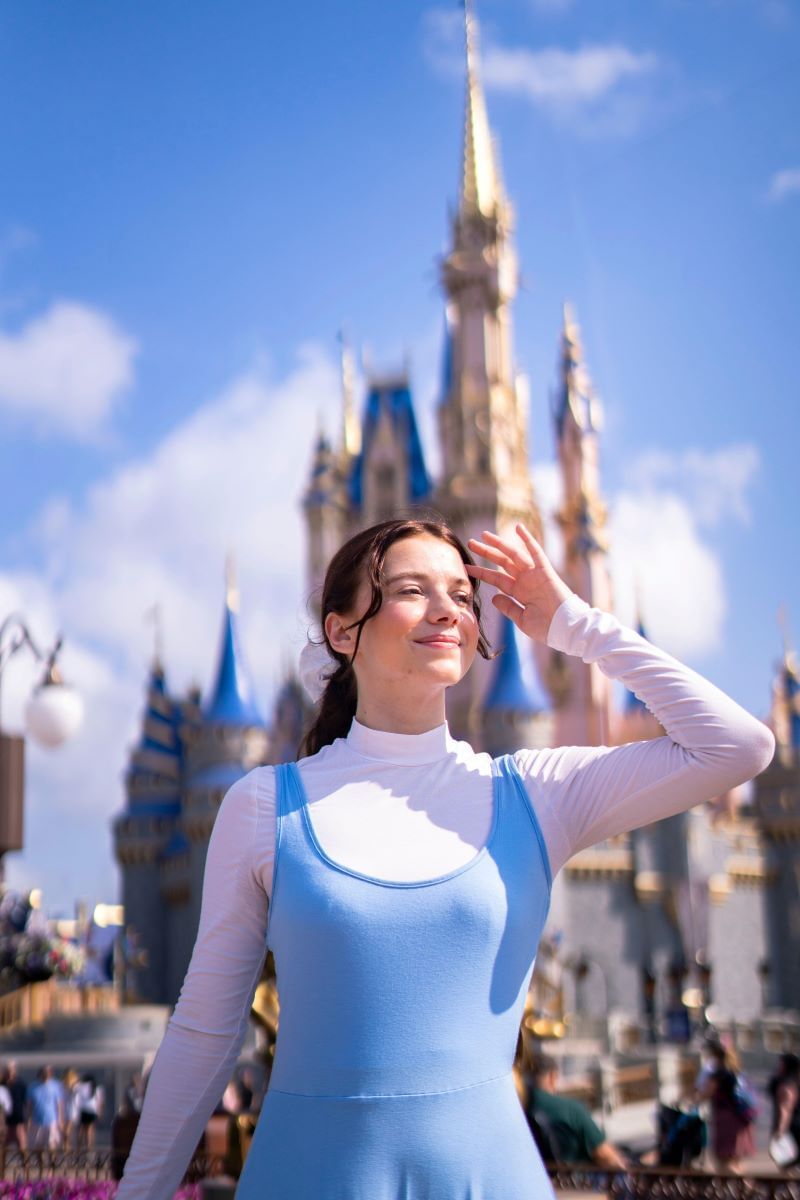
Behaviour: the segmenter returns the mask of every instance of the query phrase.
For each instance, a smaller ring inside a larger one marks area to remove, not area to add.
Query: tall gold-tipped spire
[[[603,422],[603,414],[601,402],[595,394],[584,361],[579,328],[573,307],[566,300],[563,307],[562,356],[560,390],[557,396],[555,414],[558,431],[561,436],[567,414],[571,415],[576,424],[583,432],[601,431]]]
[[[460,208],[463,213],[476,211],[485,216],[494,215],[501,203],[501,188],[483,92],[478,72],[477,25],[471,0],[464,0],[466,63],[466,89],[464,147]]]
[[[361,449],[361,429],[356,415],[354,401],[354,381],[355,371],[353,357],[344,331],[340,330],[338,337],[340,345],[341,381],[342,395],[342,450],[346,458],[358,456]]]

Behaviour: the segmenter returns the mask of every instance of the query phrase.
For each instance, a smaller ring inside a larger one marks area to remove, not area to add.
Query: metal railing
[[[119,1177],[120,1171],[125,1156],[118,1156],[110,1149],[86,1151],[64,1150],[22,1150],[18,1147],[0,1143],[0,1180],[15,1182],[35,1182],[58,1179],[82,1180],[88,1182],[110,1181]],[[198,1152],[193,1157],[184,1177],[184,1183],[193,1183],[224,1172],[225,1164],[220,1155]]]
[[[48,1017],[55,1015],[92,1015],[119,1011],[119,996],[112,987],[70,984],[52,979],[30,984],[0,996],[0,1033],[7,1033],[43,1024]]]
[[[547,1168],[556,1191],[582,1192],[604,1196],[611,1200],[800,1200],[800,1176],[724,1172],[716,1171],[712,1173],[687,1168],[653,1167],[635,1166],[624,1172],[608,1172],[589,1165],[574,1166],[555,1164]]]

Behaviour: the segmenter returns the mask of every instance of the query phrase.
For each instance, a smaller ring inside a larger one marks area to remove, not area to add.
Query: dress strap
[[[267,947],[269,942],[270,929],[278,884],[285,816],[290,810],[290,801],[289,792],[292,782],[289,770],[290,764],[278,764],[273,767],[275,778],[276,811],[274,852],[271,897],[269,902],[266,937]]]
[[[503,755],[493,761],[493,767],[497,772],[499,778],[506,786],[522,803],[531,821],[538,845],[547,882],[548,892],[552,889],[552,875],[549,857],[544,838],[538,819],[528,794],[526,786],[512,755]]]

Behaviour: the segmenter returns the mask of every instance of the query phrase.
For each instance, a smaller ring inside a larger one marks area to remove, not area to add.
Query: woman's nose
[[[449,623],[458,619],[459,610],[459,606],[455,600],[447,594],[435,597],[432,601],[429,613],[430,619]]]

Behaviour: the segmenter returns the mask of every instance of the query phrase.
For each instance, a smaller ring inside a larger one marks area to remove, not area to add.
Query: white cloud
[[[638,128],[651,103],[649,92],[652,79],[664,65],[654,53],[634,51],[618,43],[584,45],[576,49],[549,47],[534,50],[527,47],[502,47],[484,35],[481,41],[482,77],[487,88],[521,96],[540,110],[584,136],[628,136]],[[423,46],[426,57],[433,68],[441,74],[459,77],[463,74],[463,21],[457,12],[437,8],[427,11],[423,24]]]
[[[780,202],[793,195],[800,194],[800,167],[780,170],[773,174],[767,189],[767,199],[776,203]]]
[[[689,504],[692,514],[699,524],[711,528],[717,526],[726,516],[735,518],[747,527],[753,522],[748,494],[761,464],[759,448],[751,444],[738,444],[710,452],[689,448],[679,453],[668,453],[656,450],[644,452],[628,467],[626,477],[630,485],[647,493],[660,488],[672,488]]]
[[[587,45],[573,51],[551,48],[535,51],[523,48],[507,49],[489,46],[484,56],[483,74],[487,86],[525,96],[538,105],[562,111],[595,105],[627,80],[651,74],[658,68],[658,58],[652,53],[638,54],[620,45]]]
[[[534,464],[531,471],[535,497],[543,518],[543,544],[548,556],[557,567],[563,562],[563,540],[560,527],[555,519],[555,514],[563,505],[563,482],[560,466],[556,460]]]
[[[721,645],[726,606],[724,576],[718,555],[701,537],[691,509],[682,498],[669,492],[652,490],[644,492],[624,491],[613,498],[609,523],[614,603],[615,611],[623,622],[630,624],[635,620],[637,591],[648,636],[679,658],[688,658],[713,652]]]
[[[720,556],[707,535],[728,516],[749,526],[751,513],[748,494],[761,461],[756,446],[740,445],[709,452],[691,449],[675,454],[652,450],[638,457],[630,467],[622,490],[608,497],[610,557],[615,612],[624,623],[634,623],[638,597],[648,636],[681,659],[710,654],[721,646],[727,604],[724,574]],[[553,515],[563,502],[560,472],[557,463],[539,463],[533,467],[534,484],[544,520],[545,549],[558,569],[563,563],[563,537]]]
[[[133,382],[133,360],[137,349],[136,342],[102,312],[75,302],[58,301],[15,333],[0,333],[0,407],[31,423],[39,434],[63,434],[78,440],[92,440],[104,431],[114,406]]]

